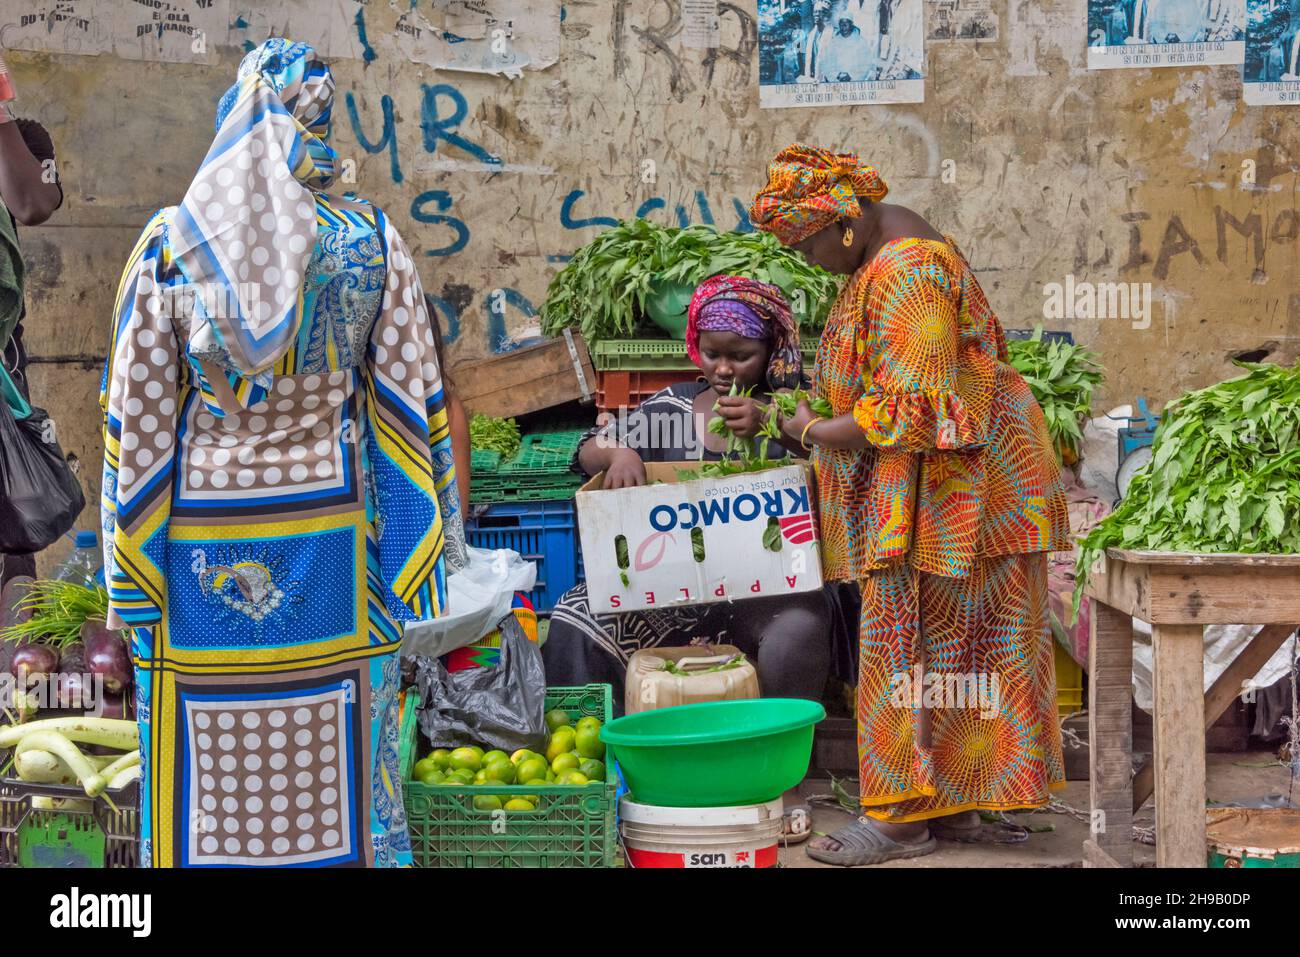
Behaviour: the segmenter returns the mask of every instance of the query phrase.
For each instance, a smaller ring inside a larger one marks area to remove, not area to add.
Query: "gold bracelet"
[[[813,451],[807,444],[806,440],[809,429],[815,424],[826,420],[822,417],[816,417],[809,421],[801,434],[800,441],[801,447],[808,451]]]

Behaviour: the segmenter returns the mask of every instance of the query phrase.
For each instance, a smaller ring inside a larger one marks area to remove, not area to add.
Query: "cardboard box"
[[[820,589],[823,583],[809,472],[803,463],[725,478],[679,479],[678,471],[697,470],[700,463],[648,463],[646,486],[610,491],[602,490],[603,475],[596,476],[576,493],[577,513],[591,611],[613,613],[799,593]],[[626,569],[618,567],[618,537],[626,539]],[[703,561],[696,561],[694,538],[703,538]]]

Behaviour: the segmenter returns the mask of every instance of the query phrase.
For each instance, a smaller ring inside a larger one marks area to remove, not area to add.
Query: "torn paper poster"
[[[218,61],[217,47],[226,43],[229,23],[229,0],[35,0],[0,0],[0,47],[77,55],[115,54],[123,58],[149,61],[213,63]]]
[[[1088,69],[1179,67],[1243,63],[1245,47],[1245,0],[1088,0]]]
[[[999,33],[998,15],[992,6],[992,0],[926,0],[928,21],[927,28],[927,42],[965,41],[974,40],[997,41]]]
[[[226,44],[230,21],[228,0],[99,0],[100,16],[112,22],[113,53],[127,59],[169,62],[190,62],[212,64],[218,62],[217,47]]]
[[[922,0],[758,0],[760,71],[760,107],[826,106],[882,103],[914,103],[924,101],[924,20]]]
[[[720,42],[720,19],[717,0],[682,0],[681,10],[682,30],[682,45],[688,49],[713,49],[718,47]]]
[[[269,37],[283,37],[311,45],[319,55],[327,58],[374,59],[377,55],[370,35],[377,25],[367,21],[374,6],[367,0],[295,0],[273,4],[256,3],[251,0],[231,0],[229,42],[248,51]]]
[[[1243,75],[1243,97],[1246,105],[1300,105],[1300,0],[1247,0],[1247,21]]]
[[[98,0],[0,0],[0,47],[7,49],[86,55],[97,55],[113,49],[111,22],[98,16]]]
[[[412,59],[443,69],[519,77],[524,69],[541,70],[558,62],[560,51],[561,0],[536,0],[523,4],[509,0],[425,0],[414,4],[414,13],[421,15],[433,31],[434,45],[422,51],[409,53]]]

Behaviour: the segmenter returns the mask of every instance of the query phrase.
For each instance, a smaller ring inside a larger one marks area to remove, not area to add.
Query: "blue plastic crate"
[[[536,609],[542,611],[553,608],[561,595],[579,581],[579,555],[575,503],[572,499],[565,501],[540,501],[490,505],[483,511],[472,516],[466,523],[466,539],[471,546],[486,549],[511,549],[538,565],[537,586],[528,594]]]

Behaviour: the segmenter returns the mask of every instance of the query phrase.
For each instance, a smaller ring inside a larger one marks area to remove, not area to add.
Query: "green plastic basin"
[[[695,288],[693,284],[653,279],[645,303],[645,313],[655,325],[672,337],[680,340],[684,339],[688,321],[688,310]]]
[[[658,709],[617,719],[602,727],[601,738],[614,753],[632,795],[641,803],[670,807],[712,807],[756,804],[773,800],[802,781],[810,764],[814,725],[827,715],[821,704],[809,700],[771,698],[703,703]]]

